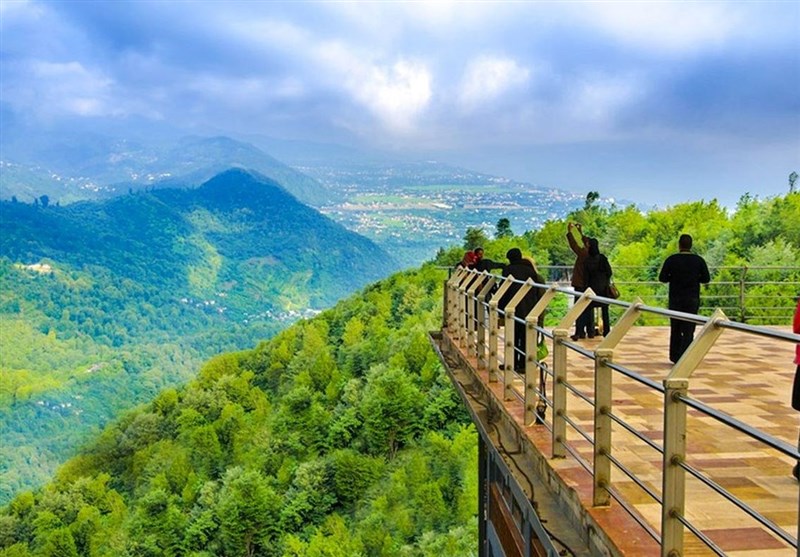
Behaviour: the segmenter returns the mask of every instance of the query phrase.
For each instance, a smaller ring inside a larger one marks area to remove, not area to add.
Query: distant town
[[[491,236],[499,219],[508,218],[513,231],[519,233],[536,228],[549,219],[560,218],[568,212],[583,205],[586,193],[576,193],[516,182],[511,180],[429,162],[404,165],[367,165],[355,167],[307,166],[298,169],[317,180],[340,197],[341,202],[319,208],[323,213],[345,226],[375,241],[387,249],[404,263],[417,264],[433,256],[438,248],[460,244],[467,227],[479,227]]]

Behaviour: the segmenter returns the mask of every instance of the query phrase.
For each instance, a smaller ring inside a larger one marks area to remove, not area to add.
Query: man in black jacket
[[[661,282],[669,283],[669,309],[683,312],[696,314],[699,310],[700,302],[700,284],[710,282],[709,270],[704,259],[698,255],[691,252],[692,244],[692,237],[686,233],[679,237],[679,253],[669,256],[665,261],[660,272],[659,278]],[[670,341],[670,359],[673,363],[677,362],[693,340],[696,323],[671,318],[670,323],[671,330]]]
[[[517,248],[512,248],[506,255],[509,261],[503,270],[502,274],[505,278],[510,276],[519,281],[525,281],[530,278],[536,283],[543,284],[544,280],[538,273],[531,261],[523,258],[521,251]],[[526,325],[515,320],[514,325],[514,343],[515,347],[514,358],[514,369],[518,371],[524,371],[526,350]],[[524,320],[538,301],[541,295],[540,289],[535,287],[527,293],[514,310],[515,316]],[[519,290],[522,284],[514,283],[509,288],[499,302],[498,307],[503,310]],[[542,325],[543,314],[538,325]]]

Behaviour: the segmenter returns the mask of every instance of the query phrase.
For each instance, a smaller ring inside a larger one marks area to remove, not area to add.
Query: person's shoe
[[[571,336],[570,335],[570,339],[574,341],[585,338],[585,335],[581,334],[575,334]]]
[[[595,336],[595,334],[589,334],[586,336],[590,339],[594,338]]]

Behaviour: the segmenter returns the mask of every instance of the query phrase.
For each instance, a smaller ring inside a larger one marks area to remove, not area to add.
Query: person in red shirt
[[[456,266],[472,269],[476,263],[477,259],[474,251],[470,250],[464,253],[462,260]]]

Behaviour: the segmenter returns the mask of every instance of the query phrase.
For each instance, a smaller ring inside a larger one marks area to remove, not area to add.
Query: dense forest
[[[575,258],[565,239],[568,222],[580,222],[586,235],[598,238],[601,252],[607,255],[613,268],[613,279],[620,287],[623,299],[631,300],[638,295],[648,304],[662,306],[666,305],[666,286],[658,282],[658,275],[665,258],[676,251],[679,234],[690,233],[694,240],[693,251],[703,256],[712,271],[711,282],[702,292],[701,313],[709,314],[717,307],[722,307],[731,318],[738,319],[743,314],[750,323],[776,325],[790,323],[796,296],[800,294],[800,229],[800,192],[764,200],[745,194],[731,212],[715,201],[686,202],[664,209],[643,212],[635,207],[602,206],[597,203],[597,192],[590,192],[582,209],[570,213],[566,218],[547,221],[542,227],[516,236],[508,229],[497,230],[495,241],[488,242],[485,233],[476,228],[467,230],[464,246],[440,251],[437,257],[442,264],[454,264],[461,259],[464,248],[486,245],[486,257],[505,262],[505,252],[511,247],[520,247],[542,267],[571,267]],[[549,282],[563,278],[564,270],[554,268],[546,278]],[[665,324],[665,319],[653,316],[642,319],[649,324]],[[617,310],[612,307],[612,319]]]
[[[297,324],[250,351],[219,355],[207,363],[186,387],[162,391],[149,405],[121,418],[61,469],[52,483],[38,492],[20,494],[0,516],[1,555],[324,555],[469,555],[476,545],[476,435],[425,337],[440,322],[442,271],[430,263],[418,271],[397,274],[310,320]]]
[[[476,555],[477,436],[427,341],[426,333],[441,325],[442,284],[448,267],[460,259],[464,246],[452,246],[418,269],[394,274],[311,319],[301,321],[248,351],[221,354],[208,361],[185,387],[165,389],[148,404],[126,414],[105,429],[41,489],[20,493],[0,513],[0,556],[111,555],[450,556]],[[619,275],[627,264],[652,277],[683,231],[694,235],[696,250],[714,266],[753,264],[794,266],[793,276],[774,287],[774,298],[794,300],[800,251],[800,193],[763,201],[746,195],[731,214],[714,202],[692,202],[645,214],[634,208],[597,208],[588,195],[585,208],[518,236],[505,229],[490,241],[478,228],[466,231],[465,246],[482,243],[489,258],[503,260],[508,247],[519,246],[541,265],[571,264],[573,258],[564,239],[567,220],[583,222],[586,232],[597,237]]]
[[[230,170],[196,188],[136,192],[106,201],[56,206],[44,196],[35,204],[0,202],[0,343],[0,504],[8,501],[14,492],[43,483],[78,446],[119,411],[152,399],[161,389],[190,380],[198,366],[212,354],[248,348],[303,316],[311,315],[370,282],[387,275],[396,263],[381,248],[301,203],[270,179],[239,170]]]

